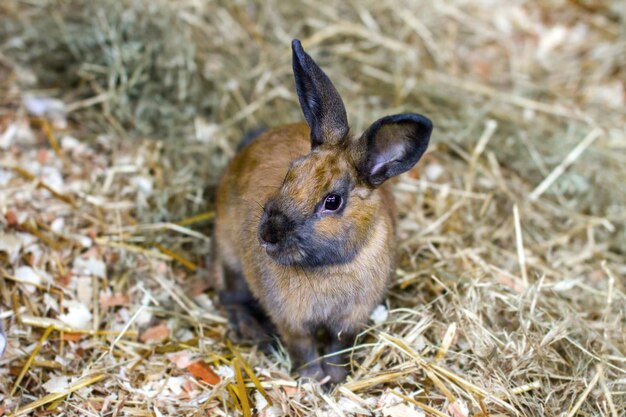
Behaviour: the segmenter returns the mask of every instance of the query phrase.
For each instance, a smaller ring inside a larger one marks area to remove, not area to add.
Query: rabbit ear
[[[432,122],[427,118],[418,114],[408,113],[383,117],[372,124],[365,132],[358,142],[359,151],[357,157],[359,174],[372,186],[378,186],[391,177],[407,171],[414,166],[426,150],[433,127]]]
[[[339,94],[328,77],[322,70],[303,49],[299,40],[295,39],[292,43],[293,57],[293,69],[297,93],[302,110],[311,131],[311,143],[313,148],[325,143],[333,145],[340,143],[346,136],[349,129],[344,104]]]

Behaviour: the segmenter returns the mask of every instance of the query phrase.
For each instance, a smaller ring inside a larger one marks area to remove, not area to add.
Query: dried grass
[[[618,2],[493,2],[482,0],[436,3],[415,1],[223,2],[125,0],[32,2],[4,0],[0,7],[0,322],[4,322],[9,347],[0,361],[0,415],[43,415],[318,415],[449,416],[522,415],[526,416],[623,415],[626,408],[626,210],[625,12]],[[408,109],[429,115],[437,125],[430,151],[418,167],[395,185],[401,210],[400,267],[382,312],[352,350],[352,377],[331,391],[292,379],[286,354],[262,355],[253,346],[230,346],[225,321],[206,286],[205,268],[211,222],[211,188],[245,130],[302,119],[291,79],[289,41],[297,36],[327,71],[343,95],[356,133],[379,116]]]

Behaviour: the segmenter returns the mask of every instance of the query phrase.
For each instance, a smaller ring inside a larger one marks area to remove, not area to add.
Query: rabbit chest
[[[306,268],[288,267],[272,264],[261,258],[268,255],[262,252],[258,252],[259,261],[252,264],[248,275],[259,277],[251,286],[274,320],[295,328],[303,326],[326,327],[336,332],[349,331],[364,324],[374,306],[381,301],[391,275],[393,264],[393,256],[388,249],[394,234],[393,225],[385,212],[381,214],[379,220],[375,225],[366,244],[350,262],[312,271]]]

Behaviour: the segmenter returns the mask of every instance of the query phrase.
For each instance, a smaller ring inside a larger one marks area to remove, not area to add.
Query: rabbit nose
[[[269,215],[265,221],[261,224],[259,232],[262,243],[270,244],[274,245],[280,242],[284,237],[287,232],[289,221],[285,215],[279,212],[274,212]]]

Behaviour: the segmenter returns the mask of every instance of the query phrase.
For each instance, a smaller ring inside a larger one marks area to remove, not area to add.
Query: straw
[[[354,1],[224,2],[123,0],[34,2],[0,0],[0,315],[7,347],[0,361],[0,414],[40,412],[72,417],[83,415],[349,416],[367,412],[373,415],[503,416],[619,415],[626,407],[626,315],[626,155],[624,151],[626,118],[626,36],[622,9],[610,2],[494,2]],[[215,195],[221,173],[246,133],[303,120],[293,82],[290,43],[296,37],[327,73],[345,100],[351,133],[357,137],[380,116],[413,111],[431,118],[435,126],[428,150],[414,169],[391,182],[398,213],[396,264],[385,298],[348,353],[350,374],[339,386],[301,382],[290,369],[291,359],[282,346],[272,351],[235,338],[211,282]]]

